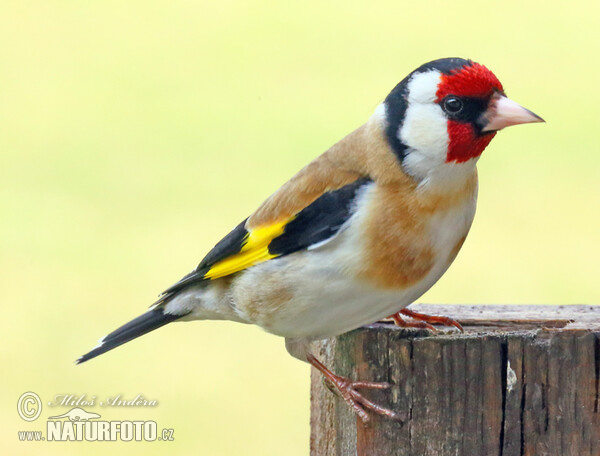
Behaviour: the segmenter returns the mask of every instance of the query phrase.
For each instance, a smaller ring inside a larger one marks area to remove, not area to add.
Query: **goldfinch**
[[[478,184],[476,162],[497,131],[507,126],[542,121],[540,117],[507,98],[499,79],[483,65],[460,58],[444,58],[427,63],[410,73],[387,96],[368,121],[303,168],[217,244],[191,273],[166,290],[150,310],[104,337],[99,345],[76,361],[82,363],[170,322],[214,319],[256,324],[269,332],[284,337],[289,354],[314,366],[362,419],[368,421],[369,411],[396,419],[399,415],[370,401],[357,390],[364,388],[387,388],[386,383],[354,382],[333,373],[310,352],[310,341],[335,336],[392,315],[402,325],[401,313],[432,323],[458,324],[447,319],[416,314],[404,308],[424,293],[444,274],[461,248],[475,215]]]

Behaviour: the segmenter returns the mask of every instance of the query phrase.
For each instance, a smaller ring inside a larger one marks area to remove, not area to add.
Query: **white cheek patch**
[[[436,162],[440,160],[445,161],[446,157],[446,153],[449,141],[447,129],[447,120],[439,106],[433,102],[426,104],[411,104],[407,110],[403,124],[399,132],[399,139],[411,149],[434,160]]]
[[[410,81],[408,85],[408,107],[403,124],[398,134],[400,141],[409,148],[409,152],[406,156],[403,164],[408,173],[418,178],[425,178],[432,169],[444,164],[446,160],[449,139],[447,129],[447,120],[440,106],[435,102],[438,85],[440,81],[440,74],[437,70],[424,73],[416,74]]]
[[[437,97],[436,93],[440,82],[441,73],[436,70],[415,74],[408,83],[408,99],[409,103],[434,103]]]

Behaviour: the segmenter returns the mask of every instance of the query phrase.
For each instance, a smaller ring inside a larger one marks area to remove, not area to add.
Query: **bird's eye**
[[[456,97],[449,97],[443,100],[443,109],[447,112],[451,114],[455,114],[461,111],[463,107],[463,103],[461,99]]]

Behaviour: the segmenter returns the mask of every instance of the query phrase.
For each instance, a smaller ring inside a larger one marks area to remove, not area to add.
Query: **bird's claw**
[[[381,406],[369,400],[356,390],[356,388],[367,387],[367,386],[361,384],[362,382],[352,382],[346,379],[347,384],[342,387],[349,396],[349,399],[344,398],[365,424],[370,421],[370,417],[365,409],[369,410],[380,415],[385,416],[396,421],[402,422],[400,416],[395,412],[387,408]],[[391,387],[387,383],[380,386],[374,386],[371,384],[368,388],[384,389]]]
[[[400,312],[395,314],[388,317],[391,318],[397,326],[405,328],[412,328],[427,329],[435,332],[436,330],[434,326],[426,322],[422,321],[406,321],[400,316]]]
[[[391,410],[381,406],[369,400],[360,393],[357,389],[388,389],[393,385],[388,382],[353,381],[347,378],[336,375],[312,355],[308,355],[307,361],[322,373],[325,384],[330,391],[337,395],[342,397],[345,401],[364,423],[368,423],[371,419],[368,411],[370,411],[402,423],[403,421],[397,413]]]
[[[396,325],[402,327],[413,327],[432,330],[433,331],[437,331],[432,324],[438,324],[446,326],[454,326],[462,332],[464,332],[462,325],[457,321],[448,317],[423,314],[407,309],[403,309],[398,312],[390,316],[389,318],[393,319]],[[407,316],[417,321],[409,322],[405,321],[401,316]]]
[[[355,382],[343,377],[336,376],[335,380],[324,378],[325,384],[329,390],[343,399],[365,424],[372,420],[368,412],[368,410],[396,421],[402,422],[402,420],[396,412],[377,404],[363,396],[357,389],[365,388],[366,389],[389,389],[392,385],[386,382],[365,382],[359,381]]]
[[[336,375],[334,379],[324,377],[324,382],[330,391],[339,396],[344,400],[365,424],[370,422],[371,418],[368,411],[376,413],[399,422],[404,422],[397,413],[387,408],[381,406],[364,397],[357,389],[389,389],[392,385],[387,382],[376,382],[354,381]]]

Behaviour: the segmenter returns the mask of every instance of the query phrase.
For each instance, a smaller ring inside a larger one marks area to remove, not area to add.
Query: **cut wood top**
[[[414,304],[408,307],[414,311],[430,315],[442,315],[459,321],[465,329],[466,333],[479,331],[483,329],[490,330],[505,330],[509,329],[518,330],[551,328],[574,329],[585,329],[600,330],[600,306],[588,305],[561,305],[557,306],[545,305],[468,305],[428,304]],[[453,333],[452,329],[443,332]],[[385,322],[386,327],[389,322]]]

